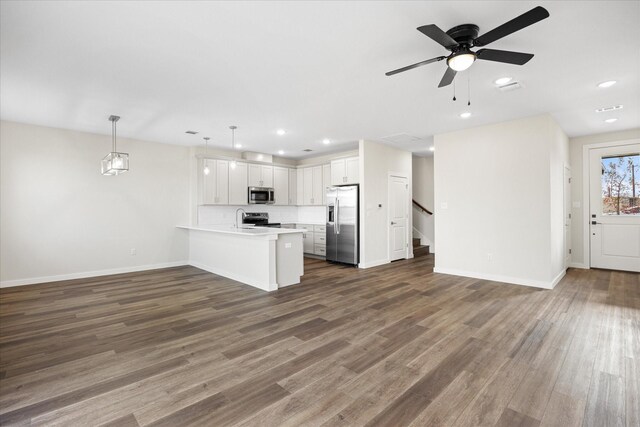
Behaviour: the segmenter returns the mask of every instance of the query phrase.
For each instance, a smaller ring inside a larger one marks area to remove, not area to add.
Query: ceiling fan
[[[534,54],[491,49],[480,49],[474,53],[471,48],[484,46],[551,16],[545,8],[538,6],[478,37],[479,27],[473,24],[467,24],[456,26],[445,32],[434,24],[422,26],[416,29],[452,52],[447,56],[441,56],[407,66],[385,73],[389,76],[446,59],[448,67],[438,86],[443,87],[451,84],[455,77],[457,72],[468,69],[476,59],[493,61],[519,65],[523,65],[533,58]]]

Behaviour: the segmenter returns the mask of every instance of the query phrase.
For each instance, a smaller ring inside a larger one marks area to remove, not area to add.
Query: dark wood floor
[[[0,425],[130,426],[235,425],[251,426],[362,425],[399,426],[573,426],[640,425],[640,275],[616,272],[572,270],[553,292],[432,273],[433,255],[429,255],[365,271],[307,259],[303,284],[269,294],[190,267],[5,289],[0,292]]]

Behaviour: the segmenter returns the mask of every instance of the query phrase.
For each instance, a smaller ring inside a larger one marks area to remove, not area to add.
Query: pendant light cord
[[[116,153],[116,122],[114,119],[112,122],[112,152]]]

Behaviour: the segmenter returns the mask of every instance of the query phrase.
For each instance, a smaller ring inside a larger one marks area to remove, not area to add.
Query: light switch
[[[287,249],[292,247],[292,244],[290,243],[285,243],[285,248],[287,248]]]

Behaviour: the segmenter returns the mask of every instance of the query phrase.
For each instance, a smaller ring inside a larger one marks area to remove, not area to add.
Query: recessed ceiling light
[[[283,150],[279,150],[278,153],[279,155],[283,155],[284,153],[284,151]]]
[[[615,118],[610,118],[605,120],[603,120],[607,123],[613,123],[617,121],[619,119]]]
[[[605,81],[598,84],[597,86],[601,88],[608,88],[616,84],[618,82],[615,80],[608,80],[610,81]]]
[[[460,114],[460,116],[462,119],[466,119],[470,117],[471,115],[471,113],[469,112],[464,112]]]
[[[242,145],[240,143],[236,143],[238,144],[235,144],[235,148],[242,148]]]
[[[330,144],[331,141],[328,139],[324,139],[322,140],[323,144],[327,145]]]
[[[614,106],[604,107],[596,109],[595,112],[599,113],[604,112],[619,110],[623,108],[623,105],[616,105]]]
[[[286,131],[283,129],[278,129],[276,132],[277,134],[281,136],[286,134]]]
[[[433,147],[432,145],[430,148],[429,146],[429,151],[432,151],[432,153],[435,149],[434,145]]]
[[[499,79],[495,80],[495,84],[501,86],[499,85],[503,85],[508,83],[513,79],[510,77],[503,77],[501,78],[497,78]]]

